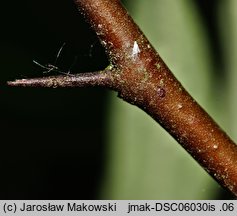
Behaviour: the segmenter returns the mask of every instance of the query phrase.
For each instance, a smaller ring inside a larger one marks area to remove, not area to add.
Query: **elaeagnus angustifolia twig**
[[[85,17],[97,34],[102,44],[105,48],[111,64],[104,71],[92,73],[88,73],[72,76],[62,75],[42,78],[18,80],[12,82],[8,82],[9,85],[14,86],[51,87],[72,87],[101,86],[110,88],[118,92],[120,98],[141,108],[163,126],[167,132],[171,134],[192,156],[202,167],[224,187],[237,196],[237,147],[230,139],[184,89],[174,76],[121,4],[119,0],[74,0],[79,10]]]

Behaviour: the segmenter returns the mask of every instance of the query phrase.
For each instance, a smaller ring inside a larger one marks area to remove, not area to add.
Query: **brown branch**
[[[55,83],[56,78],[45,78],[12,82],[8,84],[14,85],[50,87],[63,86],[91,86],[98,85],[111,88],[119,92],[119,96],[126,101],[136,105],[144,110],[165,128],[200,164],[212,176],[224,187],[237,196],[237,147],[198,104],[190,96],[176,79],[140,30],[122,6],[119,0],[74,0],[79,10],[83,14],[94,29],[105,48],[111,63],[113,69],[109,75],[90,74],[89,77],[90,82],[84,81],[89,78],[85,75],[76,78],[63,76]]]
[[[112,80],[111,80],[114,74],[111,70],[106,69],[103,71],[88,73],[90,72],[78,74],[72,75],[73,74],[53,76],[39,78],[25,79],[21,79],[13,81],[9,81],[6,83],[10,86],[21,87],[44,87],[53,88],[64,87],[68,87],[75,88],[73,87],[103,86],[109,87],[111,84]]]

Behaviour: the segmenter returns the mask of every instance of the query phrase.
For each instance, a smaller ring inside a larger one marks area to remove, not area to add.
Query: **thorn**
[[[98,86],[111,87],[113,83],[112,84],[111,74],[110,72],[100,71],[97,72],[89,73],[84,73],[72,75],[63,75],[44,77],[40,78],[24,79],[18,79],[14,81],[8,81],[7,84],[8,86],[17,87],[38,87],[55,88],[62,87],[60,88],[67,87],[87,87]]]

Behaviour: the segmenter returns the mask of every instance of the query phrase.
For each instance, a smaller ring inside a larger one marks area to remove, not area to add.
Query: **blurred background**
[[[28,0],[20,1],[14,0],[1,3],[1,22],[0,80],[1,84],[0,95],[1,148],[0,167],[0,199],[232,199],[231,195],[220,187],[160,126],[141,110],[117,98],[116,93],[100,88],[74,89],[52,89],[10,88],[5,85],[6,81],[21,78],[40,77],[54,74],[43,74],[44,69],[33,63],[33,59],[43,65],[50,63],[55,65],[65,72],[71,69],[71,73],[101,70],[109,64],[104,51],[94,33],[78,12],[72,0],[40,0]],[[237,75],[235,71],[237,54],[237,1],[233,0],[181,0],[177,1],[173,0],[123,0],[124,5],[178,79],[191,94],[232,138],[237,141],[236,87]],[[64,42],[65,44],[59,57],[55,63],[56,55]]]

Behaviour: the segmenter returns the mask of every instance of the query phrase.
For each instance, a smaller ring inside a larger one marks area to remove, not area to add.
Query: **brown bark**
[[[68,87],[74,87],[93,86],[95,85],[108,87],[118,92],[120,98],[141,108],[157,121],[199,162],[202,167],[224,187],[231,191],[233,194],[237,195],[237,147],[230,139],[184,89],[171,72],[146,38],[121,4],[119,0],[74,0],[79,10],[86,18],[97,34],[102,44],[105,48],[111,64],[105,71],[89,75],[84,74],[74,76],[63,76],[25,80],[17,80],[13,82],[9,82],[9,85],[16,86]]]

